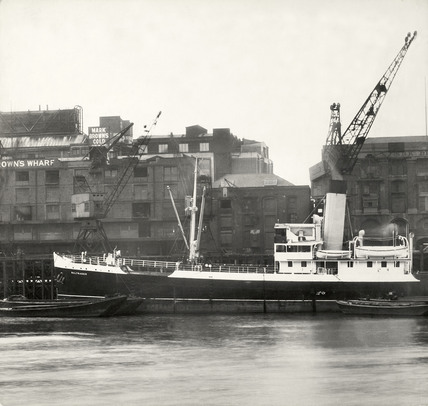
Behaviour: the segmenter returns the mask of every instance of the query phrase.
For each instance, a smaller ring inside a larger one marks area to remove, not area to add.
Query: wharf
[[[0,268],[2,276],[0,278],[0,298],[6,298],[15,295],[22,295],[30,299],[56,299],[56,283],[54,275],[53,259],[51,255],[34,255],[30,257],[25,256],[17,257],[0,257]]]

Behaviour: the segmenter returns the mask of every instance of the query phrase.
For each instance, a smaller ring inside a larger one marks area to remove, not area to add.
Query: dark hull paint
[[[105,273],[85,272],[80,275],[65,269],[57,269],[57,273],[62,272],[64,279],[62,284],[58,284],[58,294],[102,296],[116,294],[130,294],[143,298],[203,299],[278,300],[296,300],[317,298],[330,300],[351,299],[363,297],[381,297],[392,291],[401,296],[428,295],[428,275],[425,275],[420,283],[379,283],[357,282],[353,283],[331,282],[310,283],[294,282],[254,282],[184,279],[168,278],[168,273],[143,272],[121,275]]]

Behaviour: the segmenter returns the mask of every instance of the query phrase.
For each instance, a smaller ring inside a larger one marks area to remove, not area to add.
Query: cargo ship
[[[265,266],[247,264],[241,265],[204,263],[199,261],[197,232],[193,232],[190,238],[188,262],[161,261],[138,258],[124,258],[117,251],[99,256],[89,256],[84,253],[76,255],[54,253],[54,263],[59,297],[74,296],[102,296],[110,294],[130,294],[149,299],[249,300],[309,300],[313,299],[336,300],[347,300],[364,297],[382,297],[393,291],[400,296],[408,296],[416,293],[419,282],[412,272],[413,235],[401,236],[392,231],[391,235],[376,241],[366,237],[363,231],[344,245],[342,241],[345,215],[346,195],[327,193],[324,218],[313,216],[311,224],[275,223],[274,257],[273,265]]]

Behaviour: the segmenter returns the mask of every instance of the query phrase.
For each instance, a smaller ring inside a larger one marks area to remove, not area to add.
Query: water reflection
[[[5,406],[28,404],[35,405],[248,405],[351,405],[372,404],[423,405],[428,392],[422,384],[427,378],[428,318],[362,318],[337,315],[146,315],[131,317],[81,320],[71,319],[3,319],[0,337],[0,354],[4,373],[0,378],[0,403]],[[417,383],[411,382],[412,377],[417,377]]]

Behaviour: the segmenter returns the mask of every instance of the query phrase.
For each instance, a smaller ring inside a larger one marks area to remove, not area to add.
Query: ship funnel
[[[324,249],[329,250],[341,250],[343,245],[344,224],[345,218],[346,198],[346,194],[327,193],[326,198],[324,220]]]

